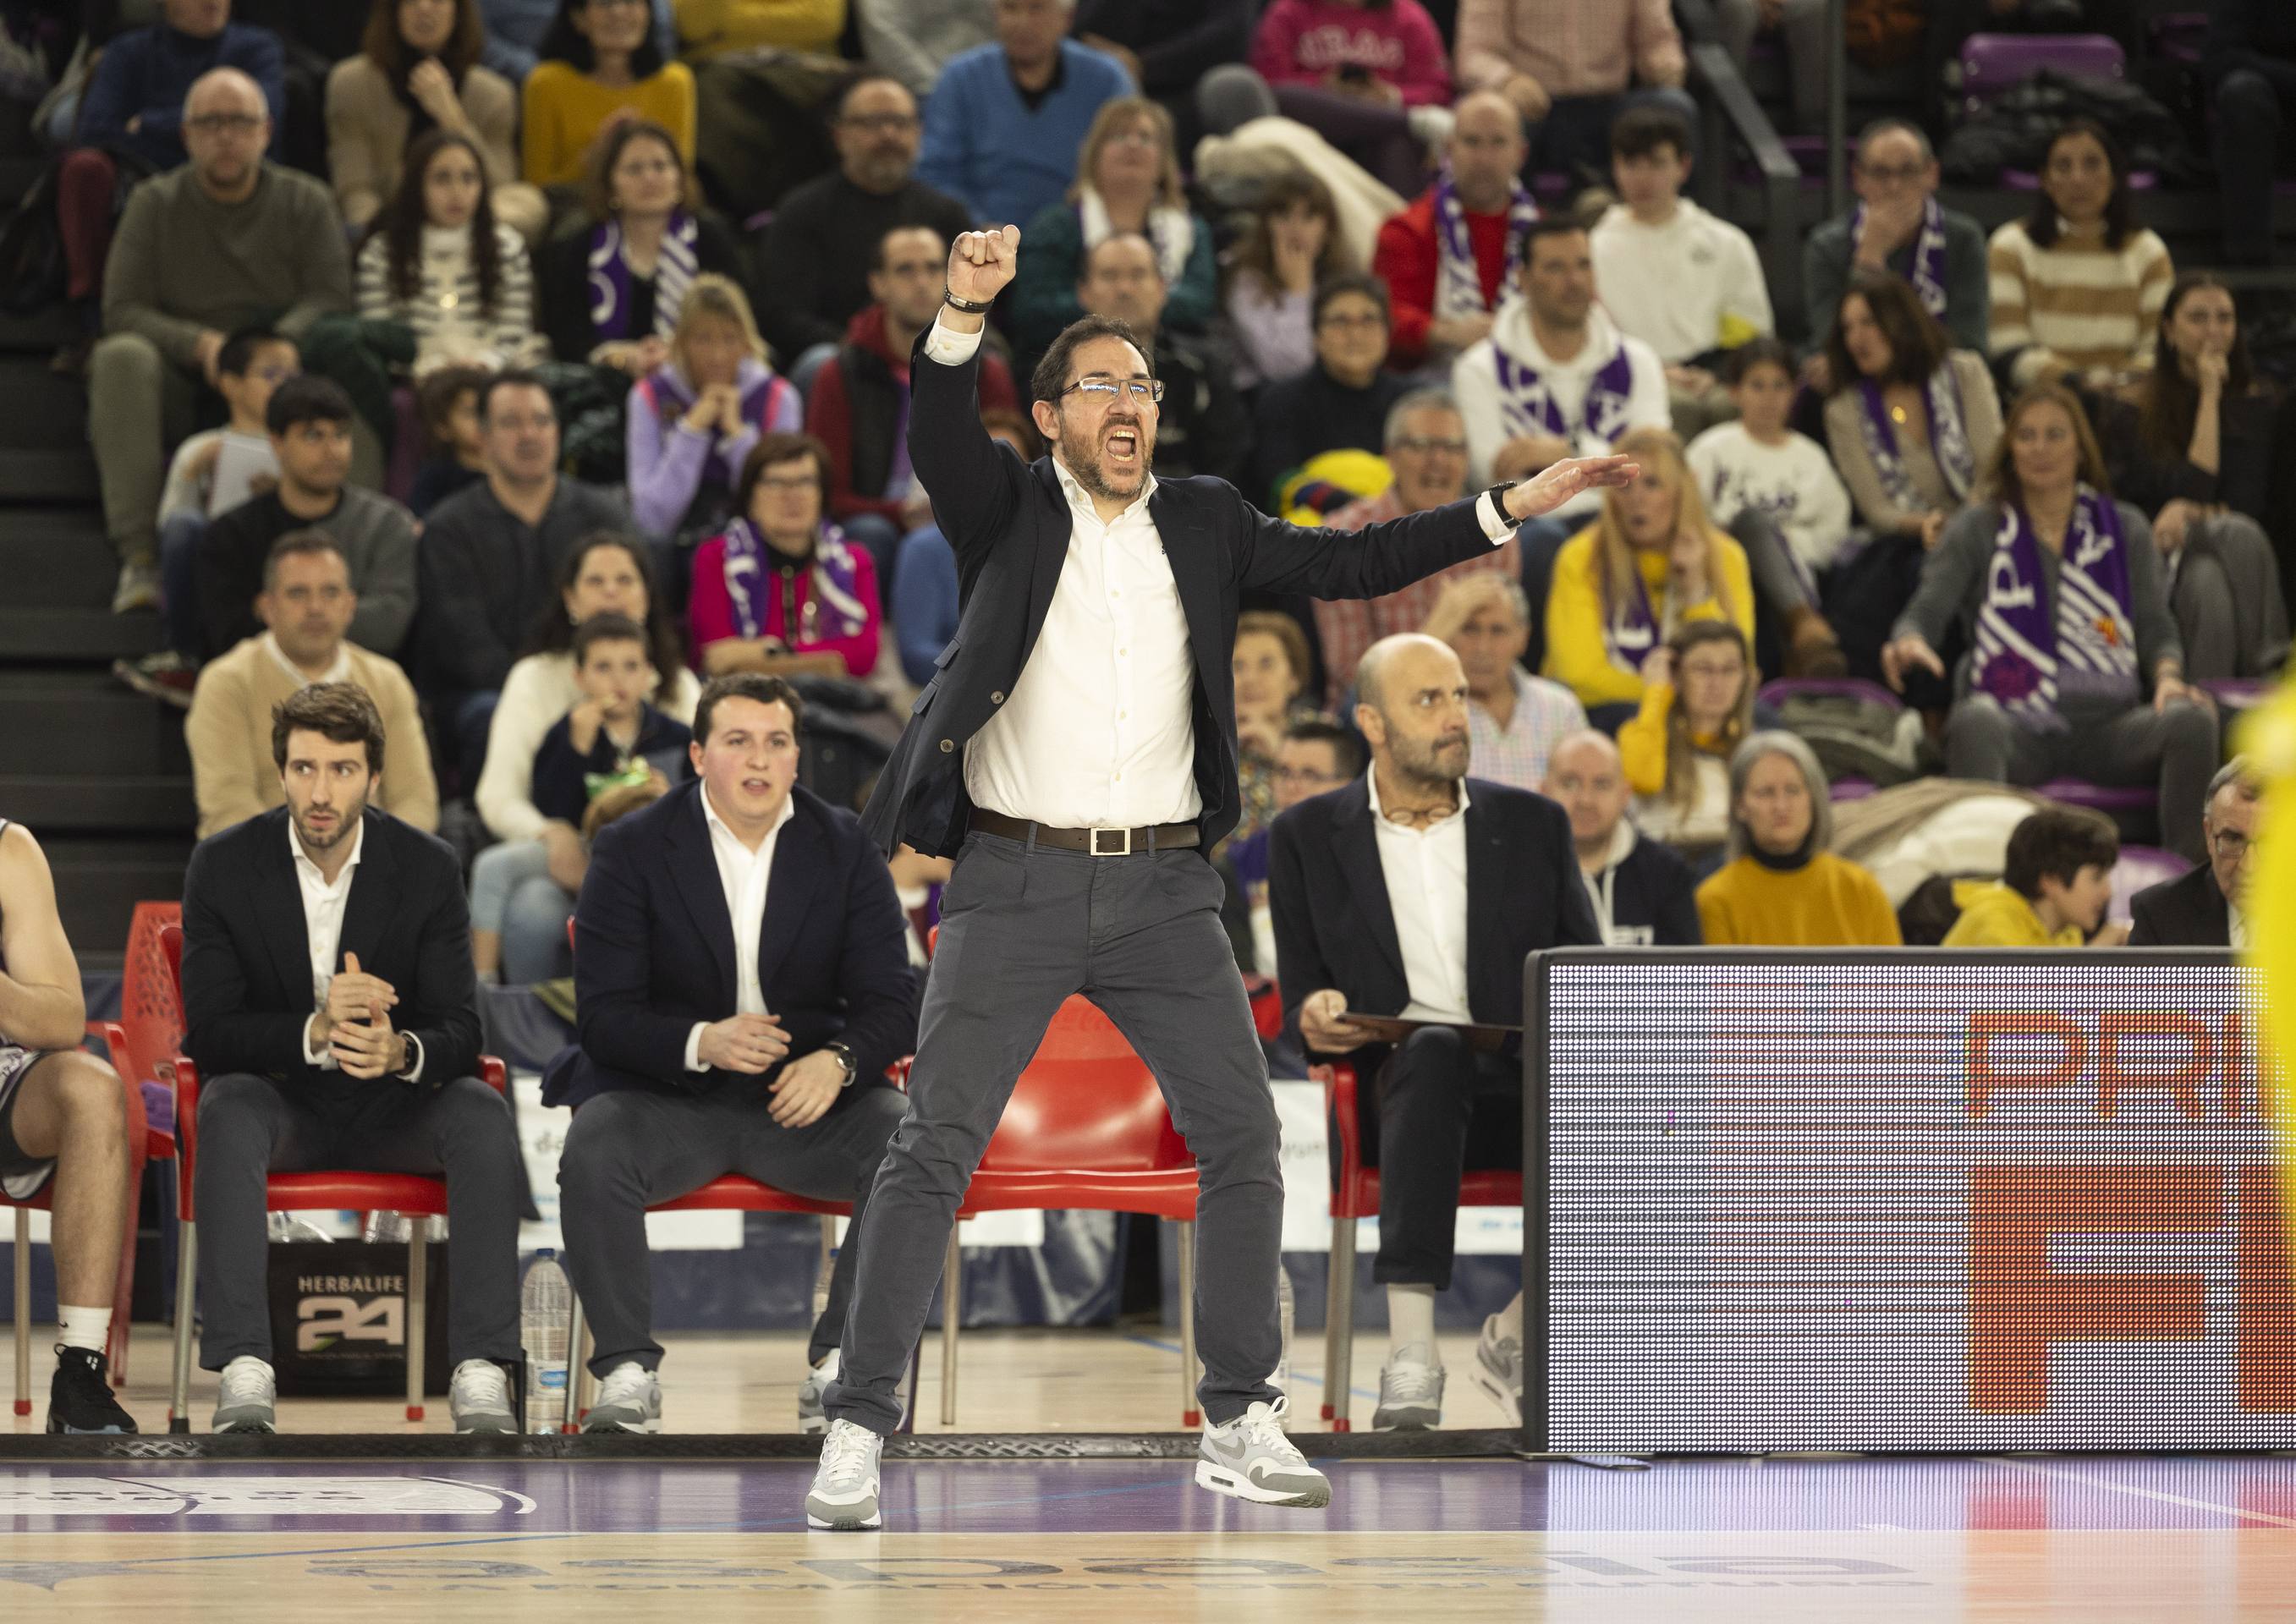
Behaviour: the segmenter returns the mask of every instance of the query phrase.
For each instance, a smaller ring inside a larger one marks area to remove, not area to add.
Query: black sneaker
[[[132,1417],[119,1404],[109,1383],[107,1360],[102,1352],[57,1345],[58,1366],[52,1383],[47,1430],[50,1434],[133,1434],[138,1430]]]

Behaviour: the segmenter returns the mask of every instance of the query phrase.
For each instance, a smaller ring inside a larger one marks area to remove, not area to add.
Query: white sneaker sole
[[[1265,1489],[1233,1470],[1200,1457],[1194,1479],[1200,1488],[1253,1503],[1309,1509],[1326,1507],[1332,1497],[1327,1480],[1318,1489],[1299,1491]]]
[[[649,1418],[635,1422],[610,1419],[602,1422],[596,1419],[596,1413],[593,1412],[591,1416],[585,1419],[581,1430],[584,1433],[598,1433],[617,1430],[628,1432],[651,1435],[659,1433],[662,1428],[660,1417]]]
[[[1471,1377],[1475,1386],[1497,1405],[1512,1424],[1520,1426],[1522,1420],[1520,1398],[1503,1383],[1501,1380],[1479,1361],[1471,1370]]]
[[[814,1530],[828,1531],[870,1531],[882,1528],[882,1513],[873,1502],[865,1511],[859,1506],[841,1507],[824,1505],[809,1496],[806,1506],[808,1527]]]
[[[1414,1431],[1432,1430],[1439,1426],[1441,1413],[1439,1408],[1413,1407],[1375,1410],[1371,1424],[1374,1431]]]

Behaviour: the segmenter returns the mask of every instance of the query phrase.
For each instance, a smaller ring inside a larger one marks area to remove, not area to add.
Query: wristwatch
[[[824,1050],[835,1057],[844,1070],[840,1087],[850,1087],[857,1077],[857,1063],[850,1047],[841,1042],[832,1042],[824,1046]]]
[[[965,314],[985,316],[993,309],[993,300],[977,301],[961,298],[945,287],[944,302],[950,308]]]

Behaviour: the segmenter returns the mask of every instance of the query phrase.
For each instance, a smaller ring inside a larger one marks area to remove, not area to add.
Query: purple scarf
[[[1603,632],[1605,652],[1611,664],[1620,670],[1639,676],[1644,661],[1659,642],[1659,629],[1638,565],[1631,571],[1633,590],[1627,603],[1607,604]],[[1598,571],[1603,568],[1598,552],[1590,562]]]
[[[1457,199],[1454,181],[1447,167],[1435,189],[1433,214],[1439,239],[1439,268],[1434,314],[1439,320],[1480,314],[1493,308],[1486,303],[1464,207]],[[1515,273],[1525,251],[1529,230],[1540,218],[1538,208],[1527,188],[1518,179],[1512,187],[1504,264],[1497,302],[1504,303],[1517,285]]]
[[[619,220],[610,220],[593,230],[587,260],[592,327],[599,343],[628,340],[633,276],[624,250],[624,239]],[[680,211],[672,216],[661,243],[654,275],[653,333],[666,340],[672,335],[685,293],[699,273],[697,223],[692,215]]]
[[[1976,476],[1976,458],[1967,434],[1960,388],[1949,359],[1924,383],[1923,400],[1931,454],[1956,503],[1966,498]],[[1858,382],[1862,403],[1861,429],[1865,447],[1891,504],[1903,512],[1924,512],[1927,504],[1914,488],[1904,463],[1882,387],[1868,378]]]
[[[838,526],[824,522],[817,537],[800,627],[783,626],[780,635],[792,651],[829,639],[856,636],[866,628],[869,614],[857,594],[854,551]],[[762,589],[766,579],[767,545],[746,519],[735,518],[724,531],[723,574],[740,637],[751,640],[767,635],[767,608]]]
[[[703,484],[712,488],[729,488],[738,484],[742,463],[771,415],[774,398],[780,389],[790,386],[760,361],[744,360],[737,379],[740,388],[740,415],[752,432],[733,439],[714,430],[709,455],[704,467]],[[676,363],[659,367],[648,380],[656,405],[665,422],[674,422],[690,410],[700,394]]]
[[[2054,623],[2043,603],[2044,567],[2041,545],[2022,507],[2004,509],[1976,624],[1972,691],[1989,696],[2014,718],[2037,731],[2057,732],[2067,726],[2058,705],[2062,695],[2130,703],[2140,694],[2127,545],[2114,502],[2084,485],[2078,491],[2059,565]]]
[[[1925,201],[1922,219],[1914,243],[1908,280],[1929,314],[1942,320],[1948,307],[1946,283],[1947,239],[1942,218],[1942,209],[1933,194]],[[1866,206],[1860,201],[1850,221],[1850,241],[1853,246],[1859,241],[1866,217]]]
[[[1541,432],[1561,438],[1579,448],[1583,435],[1591,435],[1606,450],[1625,429],[1633,381],[1632,365],[1623,341],[1619,340],[1613,355],[1590,379],[1576,425],[1570,422],[1538,373],[1495,343],[1493,349],[1503,416],[1513,434]]]

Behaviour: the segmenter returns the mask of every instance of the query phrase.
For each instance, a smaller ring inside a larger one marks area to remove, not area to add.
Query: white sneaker
[[[1476,1386],[1496,1403],[1514,1425],[1521,1423],[1522,1355],[1520,1339],[1501,1335],[1502,1316],[1495,1314],[1488,1316],[1478,1342],[1476,1361],[1471,1374]]]
[[[517,1432],[522,1430],[513,1414],[508,1376],[501,1366],[486,1359],[469,1359],[458,1363],[451,1375],[449,1398],[454,1431],[459,1434]]]
[[[1288,1411],[1288,1400],[1279,1397],[1273,1405],[1256,1401],[1236,1420],[1218,1427],[1207,1421],[1201,1439],[1195,1480],[1199,1486],[1248,1501],[1303,1508],[1319,1508],[1328,1505],[1332,1495],[1328,1480],[1308,1462],[1284,1433],[1282,1423]]]
[[[156,562],[132,560],[122,564],[117,580],[111,611],[116,615],[158,609],[160,597],[160,580]]]
[[[816,1477],[805,1502],[808,1526],[816,1530],[855,1531],[874,1530],[882,1526],[879,1502],[879,1469],[883,1439],[878,1434],[853,1423],[839,1419],[829,1424]]]
[[[1429,1430],[1439,1425],[1447,1372],[1435,1359],[1436,1350],[1431,1343],[1413,1343],[1395,1350],[1380,1372],[1379,1399],[1371,1424],[1374,1430]]]
[[[819,1366],[811,1367],[798,1390],[797,1408],[800,1432],[807,1434],[818,1434],[825,1431],[828,1424],[824,1406],[825,1390],[836,1379],[840,1367],[840,1351],[832,1349]]]
[[[211,1421],[211,1430],[217,1433],[275,1433],[275,1381],[272,1366],[252,1356],[241,1356],[229,1361],[221,1372],[217,1404]]]
[[[596,1398],[581,1423],[585,1433],[619,1430],[644,1433],[660,1432],[662,1405],[660,1384],[656,1374],[630,1360],[614,1367],[602,1379]]]

